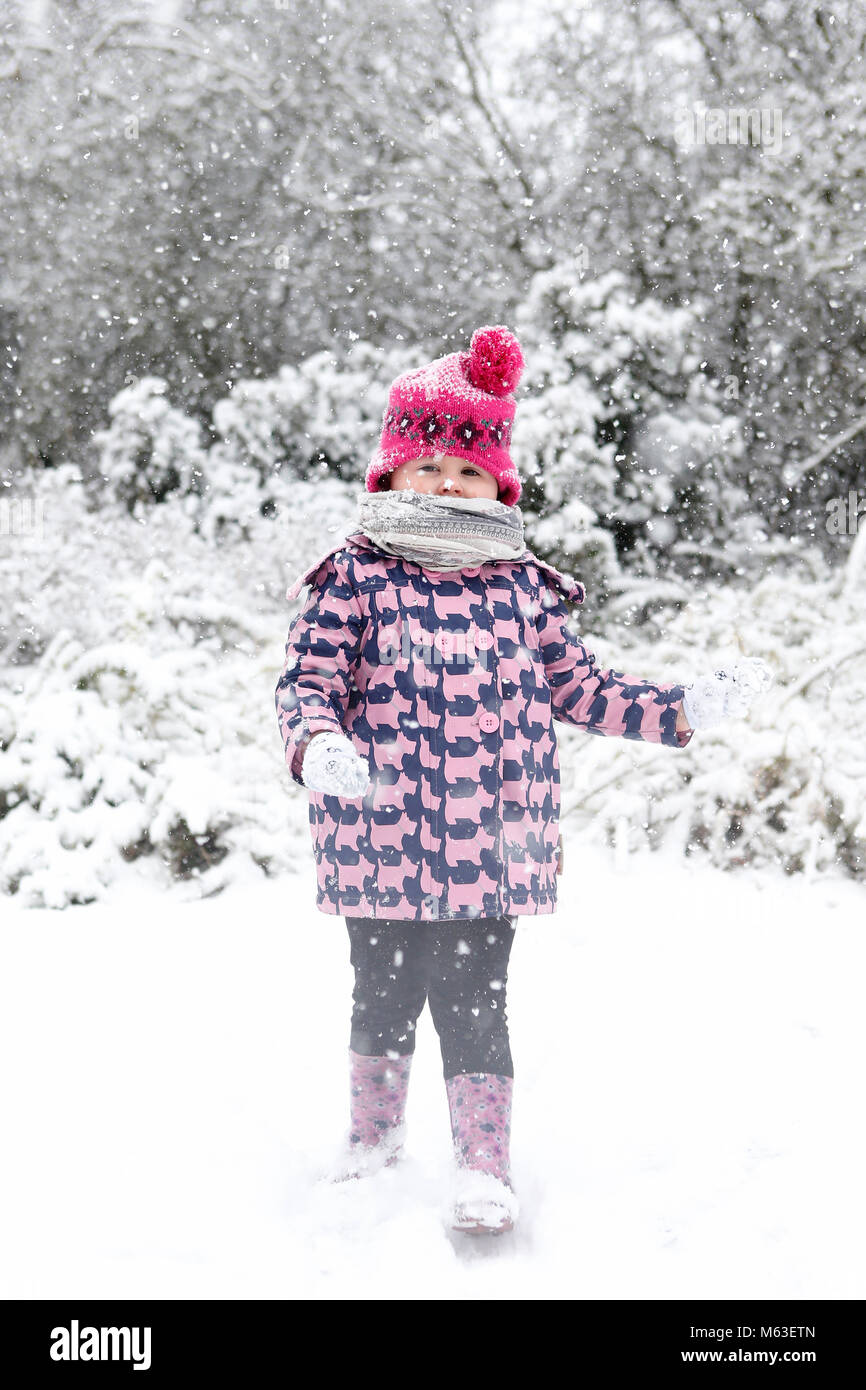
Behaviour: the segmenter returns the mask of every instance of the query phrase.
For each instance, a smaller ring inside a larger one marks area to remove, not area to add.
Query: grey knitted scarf
[[[449,571],[477,566],[491,560],[520,558],[525,552],[523,516],[517,506],[508,506],[495,499],[453,497],[415,492],[409,488],[395,491],[363,492],[358,499],[359,528],[386,553],[398,555],[424,568]]]

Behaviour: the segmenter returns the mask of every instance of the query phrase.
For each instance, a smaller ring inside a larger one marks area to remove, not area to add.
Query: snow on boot
[[[387,1166],[392,1166],[400,1156],[405,1138],[404,1119],[412,1055],[390,1057],[360,1055],[350,1049],[350,1124],[345,1153],[331,1174],[332,1182],[370,1175]]]
[[[499,1234],[512,1230],[519,1213],[517,1198],[509,1185],[490,1174],[467,1168],[458,1168],[453,1189],[451,1226],[454,1231],[472,1235]]]
[[[456,1162],[453,1200],[452,1229],[473,1234],[506,1232],[511,1229],[518,1215],[519,1207],[511,1185],[509,1152],[513,1078],[494,1074],[459,1074],[445,1080]]]

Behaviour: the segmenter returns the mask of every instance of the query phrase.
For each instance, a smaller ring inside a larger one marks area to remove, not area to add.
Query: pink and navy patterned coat
[[[308,599],[291,624],[275,703],[291,776],[300,783],[298,743],[308,732],[344,731],[370,766],[371,786],[364,797],[352,799],[311,791],[309,813],[317,871],[317,905],[324,913],[422,920],[548,914],[555,911],[560,781],[554,719],[564,720],[591,733],[683,747],[692,735],[674,731],[683,688],[596,668],[593,656],[568,628],[566,599],[583,602],[584,587],[527,552],[517,561],[496,561],[455,572],[435,572],[386,553],[359,531],[348,537],[296,579],[286,593],[290,600],[311,583]]]

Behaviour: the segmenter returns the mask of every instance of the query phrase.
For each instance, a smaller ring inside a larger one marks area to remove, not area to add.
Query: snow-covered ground
[[[443,1227],[449,1160],[447,1109],[435,1035],[424,1014],[410,1091],[408,1156],[402,1166],[361,1183],[334,1186],[320,1180],[344,1133],[351,974],[343,921],[315,912],[313,871],[271,882],[257,878],[198,904],[124,882],[107,902],[57,912],[4,905],[2,938],[3,1298],[450,1299],[859,1299],[865,1296],[862,1071],[865,1034],[863,889],[850,882],[792,880],[765,870],[729,874],[662,854],[623,859],[573,843],[556,916],[520,920],[509,979],[509,1010],[516,1075],[512,1166],[524,1214],[515,1234],[456,1252]]]

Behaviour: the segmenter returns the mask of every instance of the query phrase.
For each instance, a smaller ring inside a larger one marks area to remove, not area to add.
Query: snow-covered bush
[[[703,375],[691,341],[700,326],[700,306],[677,309],[652,298],[638,299],[620,271],[587,280],[578,256],[534,276],[514,322],[527,361],[515,424],[515,456],[527,483],[525,507],[530,538],[552,561],[580,570],[594,590],[604,595],[616,586],[623,564],[651,575],[679,560],[681,573],[701,568],[709,537],[722,547],[748,502],[733,480],[743,447],[738,420],[724,410],[717,391]],[[738,563],[732,550],[723,568],[727,575]]]
[[[306,805],[290,791],[274,710],[274,693],[289,619],[283,593],[290,578],[329,544],[319,487],[299,481],[290,525],[283,513],[261,522],[260,546],[226,539],[218,550],[196,530],[181,498],[150,509],[137,522],[119,502],[97,506],[71,470],[35,475],[34,488],[43,504],[43,535],[19,536],[0,558],[0,584],[8,653],[19,652],[18,662],[0,666],[0,887],[27,905],[59,907],[101,898],[119,874],[148,872],[166,883],[189,878],[195,895],[212,893],[244,874],[289,872],[309,854]]]
[[[201,490],[206,457],[199,426],[182,411],[172,406],[167,398],[167,383],[159,377],[144,377],[119,392],[109,403],[108,410],[111,422],[107,428],[94,432],[93,440],[98,452],[100,474],[108,483],[113,495],[125,503],[131,513],[140,515],[142,509],[162,501],[171,494],[190,495]]]
[[[214,452],[223,461],[250,464],[266,485],[283,468],[296,478],[320,478],[330,471],[347,480],[362,480],[367,461],[376,446],[389,383],[405,366],[406,352],[385,354],[368,343],[358,342],[340,356],[324,350],[300,361],[297,365],[285,365],[271,378],[238,380],[229,396],[215,403],[212,422],[218,439]]]
[[[756,703],[750,718],[726,721],[717,728],[695,732],[686,750],[677,750],[612,739],[586,739],[579,731],[559,730],[562,745],[564,825],[579,844],[582,834],[639,845],[663,843],[687,854],[703,853],[720,866],[778,864],[788,872],[829,873],[839,870],[857,878],[866,877],[866,750],[859,736],[860,713],[866,705],[866,650],[861,613],[866,564],[866,529],[858,536],[844,567],[828,572],[817,548],[808,557],[818,578],[802,573],[802,565],[774,568],[749,588],[724,587],[711,593],[683,595],[685,607],[665,624],[657,613],[636,627],[609,627],[602,639],[586,633],[583,638],[602,665],[653,679],[686,681],[741,653],[764,657],[775,672],[777,684]],[[623,594],[624,611],[634,611],[633,598]]]
[[[87,648],[62,629],[16,695],[3,692],[4,724],[14,721],[14,735],[5,745],[0,778],[5,813],[0,821],[0,874],[4,891],[18,893],[26,905],[60,906],[99,899],[127,862],[151,855],[155,872],[166,884],[173,878],[199,878],[201,894],[213,893],[254,865],[267,874],[291,868],[301,836],[288,830],[292,807],[280,794],[279,754],[265,730],[269,688],[274,684],[275,633],[264,634],[248,616],[177,595],[169,603],[169,627],[213,630],[210,638],[167,646],[162,624],[154,621],[149,642],[115,642]],[[229,629],[248,654],[228,659],[224,652]]]
[[[97,468],[88,481],[94,501],[102,496],[101,483],[139,519],[149,508],[171,496],[182,499],[199,535],[217,545],[229,540],[253,543],[272,537],[273,527],[260,525],[282,513],[295,514],[310,487],[320,488],[319,503],[337,527],[349,520],[347,483],[361,488],[365,469],[378,439],[390,382],[398,373],[425,360],[424,348],[383,351],[359,340],[339,357],[324,351],[282,369],[272,379],[241,379],[213,408],[210,445],[205,445],[201,425],[168,403],[165,380],[148,376],[123,389],[108,405],[109,425],[93,433]]]
[[[276,544],[289,547],[284,553],[291,559],[298,551],[315,559],[313,552],[322,535],[338,535],[354,528],[357,496],[361,483],[348,484],[331,472],[318,479],[299,479],[285,471],[276,475],[265,485],[258,481],[252,468],[221,457],[215,445],[209,457],[209,483],[206,495],[199,500],[191,514],[198,535],[216,550],[241,545],[246,547],[246,565],[254,567],[260,562],[257,557],[271,550]]]

